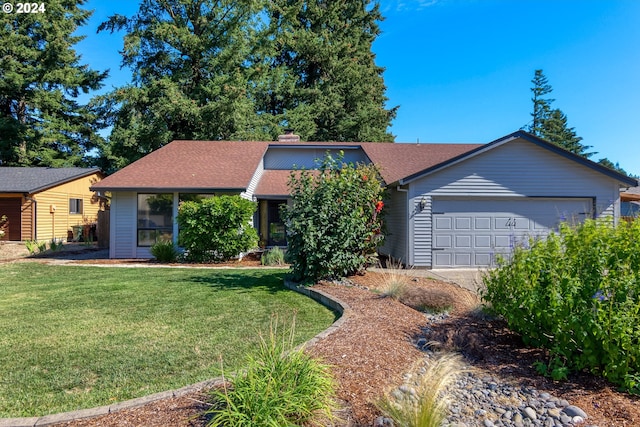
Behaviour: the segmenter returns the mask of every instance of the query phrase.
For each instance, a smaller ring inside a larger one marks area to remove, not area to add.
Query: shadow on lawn
[[[271,294],[276,294],[282,292],[293,292],[284,287],[284,281],[285,271],[244,270],[236,272],[218,271],[203,274],[193,275],[190,277],[183,277],[175,281],[205,284],[214,290],[223,291],[221,290],[247,291],[251,289],[262,289]]]

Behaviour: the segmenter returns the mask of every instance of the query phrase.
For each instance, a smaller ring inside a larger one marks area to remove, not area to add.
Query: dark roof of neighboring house
[[[122,191],[137,190],[187,190],[191,191],[204,190],[243,190],[247,188],[268,146],[268,142],[216,141],[186,141],[178,140],[170,143],[129,165],[112,175],[107,177],[91,188],[98,190],[106,190],[117,189]]]
[[[60,168],[38,167],[0,167],[0,193],[35,193],[96,173],[102,173],[98,168]]]

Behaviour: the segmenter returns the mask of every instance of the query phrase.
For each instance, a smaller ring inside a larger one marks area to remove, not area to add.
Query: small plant
[[[158,262],[165,263],[169,263],[176,262],[179,255],[179,251],[172,241],[160,241],[151,246],[150,250],[152,255],[155,257]]]
[[[272,266],[276,265],[281,266],[285,264],[284,256],[284,252],[280,248],[276,246],[263,254],[261,258],[261,264],[263,265]]]
[[[52,252],[56,252],[61,250],[62,249],[64,245],[63,241],[55,238],[52,238],[52,239],[49,244],[49,247]],[[46,247],[45,245],[45,249],[46,251]]]
[[[40,242],[40,243],[34,240],[27,240],[29,241],[25,241],[25,246],[31,255],[42,253],[46,251],[47,249],[47,242]]]
[[[295,321],[289,331],[279,335],[277,317],[273,317],[268,337],[260,336],[260,346],[256,353],[248,358],[248,365],[246,369],[229,380],[230,384],[212,392],[214,404],[207,413],[212,417],[207,425],[212,427],[225,426],[296,426],[327,425],[326,422],[333,419],[335,383],[329,372],[329,367],[313,359],[300,348],[294,349],[293,342]]]
[[[464,371],[459,355],[451,353],[440,356],[430,361],[424,374],[419,377],[419,381],[416,400],[408,399],[397,400],[391,397],[385,397],[377,405],[387,417],[393,419],[396,427],[440,427],[446,418],[449,401],[447,390],[453,383],[457,375]]]
[[[403,273],[401,265],[392,263],[387,268],[383,269],[380,275],[381,279],[381,283],[378,285],[383,296],[393,298],[399,301],[406,292],[408,287],[409,279],[407,275]]]
[[[7,219],[6,215],[2,215],[1,217],[0,215],[0,239],[1,239],[5,236],[6,232],[5,231],[7,224]]]

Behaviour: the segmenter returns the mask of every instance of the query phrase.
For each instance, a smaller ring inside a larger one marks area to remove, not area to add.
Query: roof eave
[[[152,192],[159,193],[163,192],[168,193],[172,193],[176,192],[181,193],[195,193],[228,192],[243,192],[247,190],[247,188],[228,188],[224,187],[220,188],[204,187],[136,187],[130,187],[92,186],[89,190],[96,191],[125,192],[132,192],[145,193]]]
[[[519,138],[524,139],[541,147],[549,150],[564,157],[577,162],[596,171],[606,175],[616,180],[622,184],[626,184],[630,186],[635,186],[640,185],[637,180],[603,166],[588,159],[568,151],[527,132],[520,130],[493,141],[448,160],[399,180],[400,185],[404,185],[422,177],[460,162],[469,158],[485,152]]]
[[[96,168],[97,169],[84,171],[84,172],[55,182],[32,189],[28,189],[20,192],[31,194],[38,193],[63,184],[98,173],[104,175],[100,169]]]

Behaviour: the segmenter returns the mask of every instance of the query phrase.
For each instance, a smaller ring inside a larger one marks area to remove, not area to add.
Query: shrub
[[[223,196],[209,198],[199,201],[189,201],[181,203],[177,219],[180,228],[179,245],[185,249],[185,260],[193,262],[218,262],[227,260],[256,246],[258,241],[257,231],[249,224],[256,209],[256,204],[239,196]]]
[[[320,279],[331,279],[343,277],[363,270],[367,264],[375,259],[377,247],[383,242],[382,227],[383,191],[376,168],[372,165],[362,165],[344,164],[339,156],[336,160],[328,154],[319,165],[319,174],[304,170],[292,172],[289,182],[291,192],[291,204],[283,207],[282,215],[286,222],[288,246],[287,255],[291,265],[292,280],[312,283]]]
[[[440,427],[446,418],[449,401],[446,391],[453,383],[457,375],[465,370],[461,368],[461,361],[459,356],[454,354],[446,354],[430,360],[424,373],[419,377],[419,381],[416,400],[406,398],[399,401],[387,396],[378,403],[378,407],[389,417],[393,419],[396,427]]]
[[[284,252],[280,248],[276,246],[263,254],[261,258],[261,265],[273,266],[274,265],[281,266],[285,264],[284,256]]]
[[[212,417],[207,426],[286,426],[307,425],[322,425],[317,420],[331,420],[334,407],[335,383],[330,374],[327,366],[311,358],[301,348],[293,349],[293,326],[288,334],[277,335],[277,319],[272,323],[268,338],[261,336],[260,346],[255,355],[249,357],[247,369],[230,379],[230,385],[212,392],[214,406],[207,412]]]
[[[31,240],[27,240],[29,241],[25,241],[25,246],[31,255],[42,253],[46,251],[47,249],[47,242],[39,242]]]
[[[179,255],[179,251],[172,241],[160,241],[151,246],[150,250],[151,254],[155,257],[158,262],[165,263],[169,263],[176,262]]]
[[[504,318],[512,329],[521,334],[526,344],[548,348],[551,358],[547,363],[537,363],[538,370],[558,379],[565,377],[572,370],[586,369],[601,375],[633,392],[640,392],[640,308],[640,221],[613,226],[608,222],[589,220],[574,227],[562,223],[558,233],[552,233],[546,239],[530,240],[530,249],[516,248],[509,260],[499,260],[499,268],[486,273],[484,280],[487,289],[483,297],[490,305],[490,310]]]

